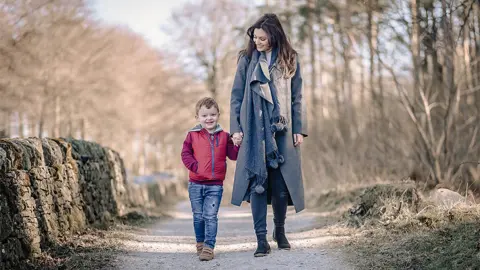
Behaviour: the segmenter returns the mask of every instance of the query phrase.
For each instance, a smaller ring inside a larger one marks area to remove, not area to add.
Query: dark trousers
[[[268,190],[272,193],[268,193],[267,190],[261,194],[256,193],[254,190],[251,191],[250,200],[255,232],[257,236],[257,240],[266,240],[267,230],[267,203],[268,195],[271,194],[271,202],[273,210],[275,227],[284,227],[288,203],[289,193],[280,169],[269,169],[267,182]]]

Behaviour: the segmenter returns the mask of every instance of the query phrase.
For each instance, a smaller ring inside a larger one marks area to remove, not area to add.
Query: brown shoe
[[[204,245],[204,244],[203,242],[199,242],[197,243],[196,244],[197,255],[198,257],[201,253],[203,249]]]
[[[214,250],[212,248],[205,246],[204,246],[202,251],[199,257],[200,260],[203,261],[209,261],[213,259],[214,257]]]

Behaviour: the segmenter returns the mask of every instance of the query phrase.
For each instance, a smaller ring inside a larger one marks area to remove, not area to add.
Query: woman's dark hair
[[[265,14],[253,24],[252,26],[248,28],[247,33],[249,39],[247,47],[238,53],[241,56],[246,56],[251,59],[252,55],[256,48],[253,38],[255,29],[261,29],[267,33],[270,45],[278,50],[278,54],[277,58],[280,66],[283,70],[284,77],[288,78],[293,76],[296,71],[296,52],[289,43],[280,21],[276,15],[272,13]]]

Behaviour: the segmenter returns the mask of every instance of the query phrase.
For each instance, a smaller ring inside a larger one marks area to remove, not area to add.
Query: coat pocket
[[[206,161],[200,162],[199,160],[197,175],[203,180],[207,180],[212,179],[212,164],[210,161]]]

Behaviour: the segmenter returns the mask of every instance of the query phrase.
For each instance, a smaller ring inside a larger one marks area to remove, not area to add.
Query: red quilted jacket
[[[182,153],[181,154],[183,163],[189,170],[189,177],[191,182],[203,184],[222,185],[225,178],[227,166],[226,161],[227,155],[230,160],[235,160],[237,159],[239,147],[234,145],[228,133],[222,130],[219,124],[214,133],[210,134],[207,130],[201,127],[201,125],[198,125],[189,131],[183,145]]]

